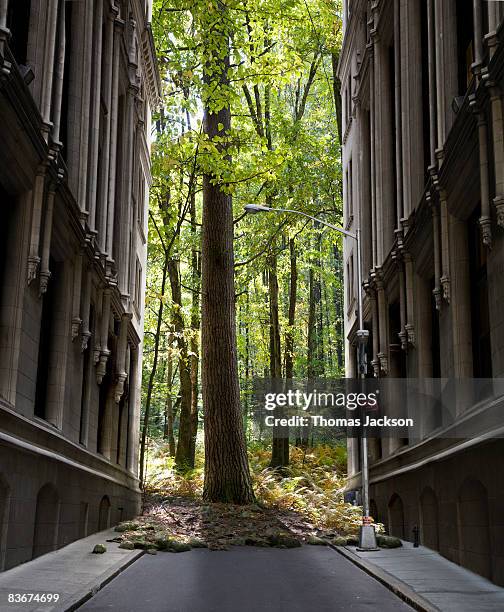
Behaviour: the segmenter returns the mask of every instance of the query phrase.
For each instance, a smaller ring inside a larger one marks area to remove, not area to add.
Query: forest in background
[[[150,200],[142,407],[141,481],[145,479],[145,464],[161,447],[179,473],[201,465],[202,433],[205,423],[201,387],[202,236],[205,195],[213,189],[231,204],[234,257],[234,295],[236,306],[236,350],[241,407],[249,448],[263,454],[267,451],[269,466],[284,468],[289,462],[289,445],[278,439],[265,450],[248,416],[248,401],[253,377],[305,379],[344,376],[343,319],[343,278],[340,235],[294,214],[244,214],[245,204],[296,209],[338,225],[342,222],[341,115],[340,87],[335,73],[341,41],[341,8],[338,0],[253,0],[234,2],[155,0],[152,21],[162,82],[162,101],[154,116],[152,159],[153,179]],[[232,300],[222,300],[222,317],[231,317]],[[292,438],[291,444],[306,448],[308,441]],[[341,452],[337,468],[342,470]]]

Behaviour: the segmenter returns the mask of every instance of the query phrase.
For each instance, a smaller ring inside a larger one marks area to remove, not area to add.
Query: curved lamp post
[[[358,316],[359,328],[357,332],[359,376],[362,382],[365,378],[367,369],[365,349],[369,336],[369,331],[364,329],[363,316],[363,295],[361,262],[362,256],[360,227],[354,233],[298,210],[290,209],[273,208],[255,204],[249,204],[244,207],[245,212],[251,214],[266,212],[296,214],[310,219],[356,241],[357,253],[358,297]],[[367,438],[364,431],[361,440],[362,464],[361,468],[363,517],[359,537],[359,549],[368,551],[377,549],[374,526],[370,523],[369,512],[369,472]]]

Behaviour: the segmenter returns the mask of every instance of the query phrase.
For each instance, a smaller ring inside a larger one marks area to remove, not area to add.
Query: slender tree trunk
[[[172,395],[173,373],[173,361],[171,353],[171,347],[172,339],[170,333],[169,342],[169,346],[167,360],[167,391],[165,405],[165,418],[164,439],[168,440],[169,449],[169,453],[171,457],[175,456],[174,422],[173,399]]]
[[[158,365],[159,357],[159,348],[161,337],[161,328],[164,310],[164,297],[168,272],[168,258],[166,253],[163,267],[161,289],[161,296],[158,310],[154,346],[154,355],[148,383],[141,439],[140,450],[140,475],[139,473],[140,486],[143,487],[145,474],[145,461],[146,443],[149,424],[153,387]]]
[[[281,351],[279,317],[279,289],[278,284],[276,255],[273,252],[268,259],[268,277],[270,316],[270,373],[271,379],[278,382],[281,378],[282,374],[281,367]],[[272,455],[270,465],[273,468],[282,468],[288,465],[289,457],[289,431],[287,427],[274,426],[272,434]]]
[[[214,174],[203,175],[202,278],[202,391],[205,425],[205,462],[204,499],[211,502],[222,502],[242,504],[252,503],[254,499],[250,476],[240,403],[236,337],[232,198],[222,188]],[[230,60],[225,6],[221,4],[222,19],[216,21],[214,15],[211,31],[207,33],[215,47],[216,41],[221,49],[219,55],[214,51],[213,58],[219,56],[223,58],[217,66],[222,86],[227,86]],[[217,111],[209,109],[207,104],[204,110],[204,132],[209,139],[229,133],[231,121],[230,108],[226,106]],[[205,79],[208,86],[215,85],[215,59],[213,59],[210,72],[206,66]]]
[[[191,374],[186,339],[184,335],[185,325],[182,313],[182,298],[179,263],[171,257],[168,263],[168,271],[170,280],[172,299],[172,317],[173,329],[177,342],[179,354],[179,367],[180,395],[181,401],[180,406],[179,429],[175,460],[177,468],[182,470],[194,467],[194,459],[191,463],[191,436],[192,432],[191,421]]]
[[[197,247],[195,245],[192,250],[191,264],[192,270],[192,283],[193,289],[191,311],[191,328],[190,351],[191,379],[191,438],[190,455],[193,466],[195,462],[195,456],[198,425],[198,407],[199,387],[198,383],[199,369],[199,343],[198,339],[200,327],[200,301],[199,297],[201,272],[200,269],[200,260]],[[196,213],[195,196],[192,192],[191,199],[191,230],[195,239],[197,230],[196,227]]]

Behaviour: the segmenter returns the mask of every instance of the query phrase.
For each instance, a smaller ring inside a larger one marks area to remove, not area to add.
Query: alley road
[[[135,612],[321,612],[349,611],[410,612],[412,609],[386,588],[329,547],[306,546],[296,549],[254,548],[244,547],[216,553],[202,548],[179,554],[159,553],[155,556],[145,555],[133,564],[79,609],[86,612],[110,611]]]

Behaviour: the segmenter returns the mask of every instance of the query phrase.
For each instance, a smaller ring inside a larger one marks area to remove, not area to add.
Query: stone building
[[[360,225],[363,236],[364,317],[370,334],[367,350],[370,377],[438,379],[504,378],[504,176],[503,101],[504,86],[504,2],[473,0],[347,0],[344,9],[344,39],[339,71],[342,87],[344,126],[343,153],[345,225],[351,231]],[[370,440],[371,515],[385,523],[391,533],[411,540],[413,526],[418,525],[422,542],[452,560],[504,586],[504,440],[474,437],[464,440],[443,438],[443,425],[434,417],[418,438]],[[357,295],[356,269],[357,259],[354,245],[348,240],[345,246],[346,298],[347,376],[356,376],[355,344]],[[349,440],[349,488],[360,487],[360,451],[356,440]],[[456,418],[471,416],[475,406],[468,406]]]
[[[150,113],[160,91],[150,25],[150,0],[0,0],[0,525],[0,569],[7,569],[135,514],[139,507],[137,464],[148,191],[149,183]]]

